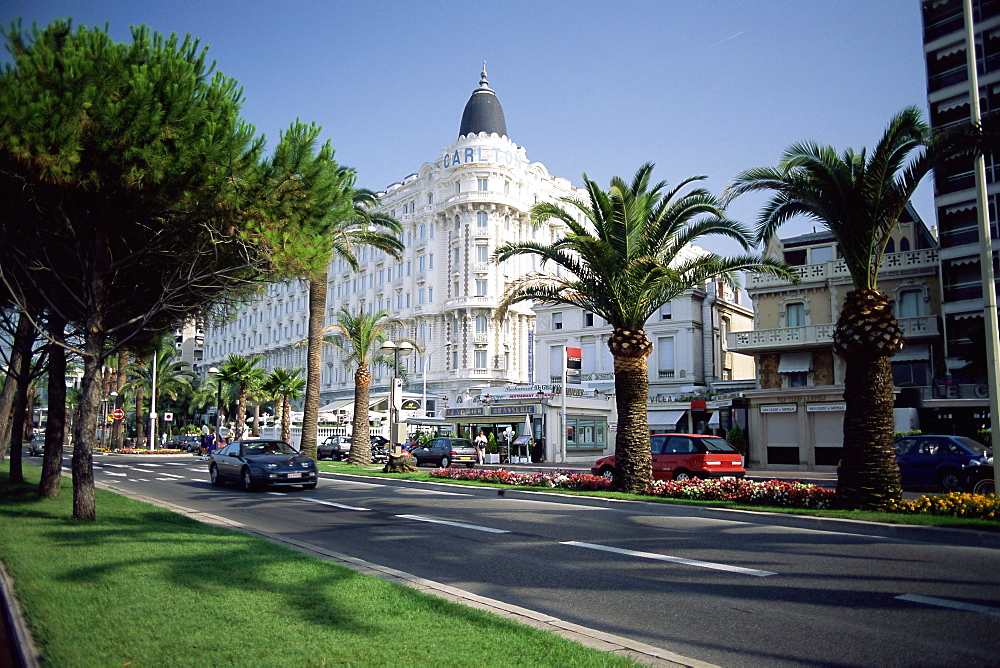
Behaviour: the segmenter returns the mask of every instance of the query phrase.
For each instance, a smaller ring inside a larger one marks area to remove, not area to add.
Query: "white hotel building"
[[[381,193],[380,210],[402,222],[405,250],[400,261],[372,248],[358,251],[362,270],[356,274],[343,261],[330,264],[326,323],[333,324],[342,305],[353,311],[385,309],[408,324],[399,335],[413,337],[426,353],[403,358],[410,380],[406,394],[427,396],[427,414],[441,416],[443,407],[466,405],[486,387],[531,383],[534,315],[528,304],[514,307],[500,324],[492,321],[495,308],[510,280],[534,268],[531,259],[517,259],[499,266],[489,261],[494,249],[502,243],[532,239],[549,242],[554,232],[550,224],[534,229],[530,224],[530,208],[536,204],[578,194],[568,179],[551,176],[542,164],[528,160],[525,150],[508,138],[503,110],[484,73],[464,110],[458,138],[435,159]],[[205,368],[222,363],[228,354],[263,354],[267,368],[305,366],[305,346],[296,346],[307,334],[307,286],[297,280],[272,285],[262,299],[243,308],[232,322],[205,331]],[[353,372],[329,346],[324,351],[320,404],[353,398]],[[391,371],[373,368],[372,397],[387,392]]]

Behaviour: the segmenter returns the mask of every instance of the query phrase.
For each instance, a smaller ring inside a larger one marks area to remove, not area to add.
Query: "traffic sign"
[[[113,419],[122,419],[126,416],[123,410],[119,408],[120,409],[115,409],[112,414]]]
[[[165,412],[163,416],[164,421],[169,422],[173,421],[173,413],[169,412]]]

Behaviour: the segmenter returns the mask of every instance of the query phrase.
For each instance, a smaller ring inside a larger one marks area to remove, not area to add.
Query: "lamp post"
[[[422,395],[422,401],[421,405],[423,413],[423,417],[427,418],[427,411],[426,407],[427,397],[427,363],[428,357],[432,354],[450,346],[452,344],[450,341],[446,341],[443,345],[430,352],[425,352],[422,358],[422,380],[423,384]]]
[[[218,375],[221,371],[215,366],[209,368],[209,373],[216,374],[217,382],[217,425],[216,438],[218,438],[221,433],[222,422],[221,405],[221,379]]]
[[[109,394],[110,406],[110,411],[113,412],[118,408],[117,403],[117,399],[119,395],[117,392],[112,390]],[[112,440],[114,441],[111,446],[117,446],[117,441],[116,435],[118,432],[116,428],[118,423],[117,419],[110,421],[107,420],[107,415],[105,415],[106,423],[111,421],[112,429]]]
[[[388,339],[380,346],[380,351],[386,354],[392,353],[394,361],[390,392],[390,404],[389,408],[390,422],[390,441],[393,455],[398,457],[400,439],[397,438],[398,424],[402,398],[401,385],[398,377],[399,361],[400,355],[406,355],[413,351],[413,345],[405,341],[398,344]]]

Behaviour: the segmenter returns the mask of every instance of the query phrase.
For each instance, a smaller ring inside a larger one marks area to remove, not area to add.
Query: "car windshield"
[[[261,442],[249,443],[243,445],[243,451],[244,455],[294,455],[299,453],[287,443],[272,441],[263,441]]]
[[[701,439],[708,452],[715,452],[738,453],[737,449],[722,438],[715,437],[711,438],[703,438]]]
[[[978,456],[986,456],[989,450],[989,448],[970,438],[964,437],[955,437],[955,440]]]

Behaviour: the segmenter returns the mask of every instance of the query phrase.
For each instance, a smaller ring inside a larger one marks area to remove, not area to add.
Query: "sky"
[[[629,180],[642,163],[655,162],[654,179],[674,184],[690,176],[705,175],[702,184],[717,195],[745,168],[775,164],[786,146],[809,140],[843,149],[873,147],[894,114],[910,104],[927,111],[919,0],[591,0],[335,1],[7,0],[0,4],[0,25],[22,17],[25,26],[72,16],[76,25],[108,25],[114,39],[129,41],[129,25],[145,24],[160,32],[199,37],[219,69],[244,87],[243,115],[274,147],[280,132],[296,119],[319,124],[335,148],[337,161],[357,169],[359,185],[379,191],[415,172],[457,138],[462,112],[486,60],[490,83],[503,107],[510,139],[526,149],[528,159],[579,186],[585,173],[605,188],[614,175]],[[734,201],[729,216],[752,226],[765,197],[755,194]],[[932,185],[928,178],[913,200],[928,226],[934,224]],[[732,242],[705,240],[703,247],[726,254],[739,251]],[[811,222],[790,223],[781,236],[810,232]]]

